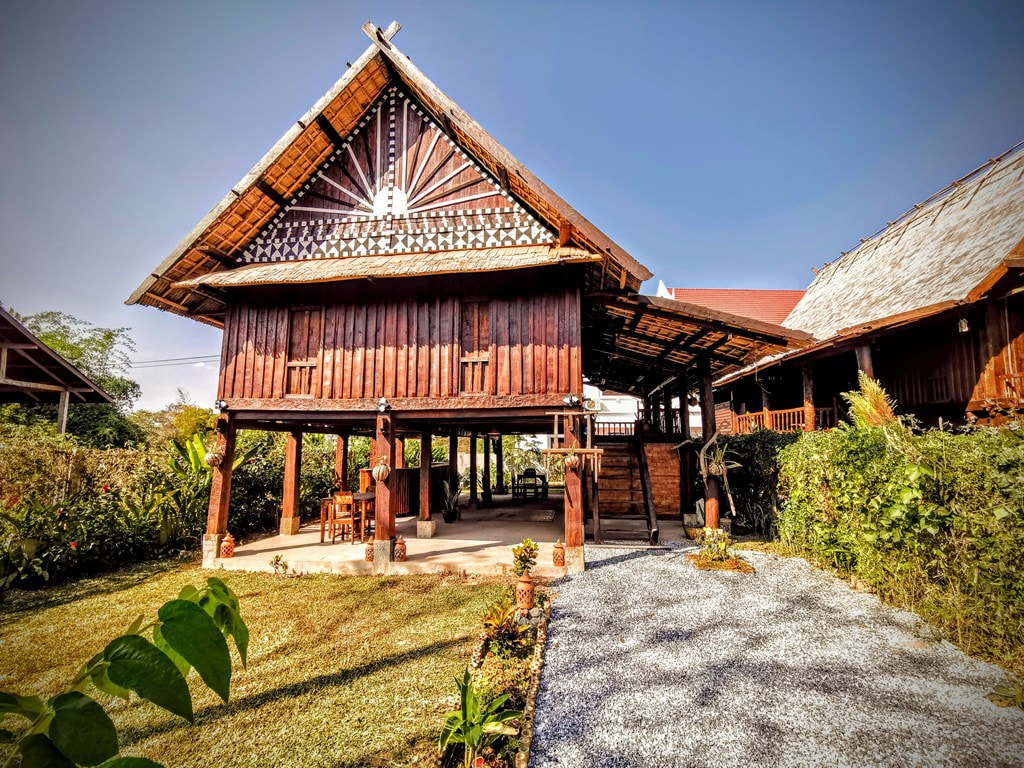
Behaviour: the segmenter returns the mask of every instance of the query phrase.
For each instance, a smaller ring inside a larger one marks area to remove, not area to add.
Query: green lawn
[[[197,719],[194,726],[134,697],[129,704],[115,699],[108,707],[121,733],[122,754],[146,756],[172,767],[247,766],[314,767],[428,765],[434,758],[442,714],[457,705],[453,678],[464,669],[480,631],[479,616],[501,590],[497,582],[474,582],[447,576],[349,577],[322,575],[283,579],[269,574],[220,573],[238,596],[251,633],[248,670],[237,664],[228,705],[190,675]],[[202,584],[206,573],[193,564],[164,564],[139,567],[38,593],[10,593],[0,605],[0,690],[48,695],[60,689],[83,662],[121,632],[140,612],[150,616],[186,583]]]

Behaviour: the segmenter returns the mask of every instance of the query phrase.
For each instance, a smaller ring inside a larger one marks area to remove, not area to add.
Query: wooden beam
[[[300,481],[302,450],[302,431],[290,431],[286,440],[280,534],[285,535],[292,535],[297,534],[301,523],[300,516]]]
[[[215,449],[221,460],[217,467],[213,468],[208,509],[207,535],[221,535],[227,531],[227,522],[235,449],[236,428],[232,416],[226,415],[218,419],[218,428]]]
[[[0,379],[0,385],[16,387],[37,391],[50,392],[68,392],[72,390],[64,386],[17,380],[4,377]]]
[[[430,489],[431,483],[432,439],[430,430],[423,430],[420,437],[419,497],[419,519],[427,521],[431,520],[431,510],[430,506],[431,498]]]

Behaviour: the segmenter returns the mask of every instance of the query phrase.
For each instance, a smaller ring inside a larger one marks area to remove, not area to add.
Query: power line
[[[161,364],[171,364],[197,362],[203,361],[218,360],[220,356],[216,354],[215,355],[195,356],[137,361],[129,361],[129,367],[143,367],[148,365]]]

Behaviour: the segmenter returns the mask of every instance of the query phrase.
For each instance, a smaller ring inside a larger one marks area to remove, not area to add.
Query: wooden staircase
[[[595,544],[607,540],[641,541],[656,545],[658,536],[657,522],[654,516],[650,490],[650,479],[646,464],[646,457],[641,438],[632,436],[598,437],[594,446],[604,450],[601,462],[601,471],[597,478],[598,498],[597,508],[591,523],[591,531]]]

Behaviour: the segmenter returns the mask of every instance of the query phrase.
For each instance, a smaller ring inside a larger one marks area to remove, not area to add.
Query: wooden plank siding
[[[379,301],[349,299],[291,306],[250,300],[229,305],[226,315],[218,398],[226,399],[267,400],[293,397],[332,400],[465,397],[470,408],[472,397],[582,393],[580,289],[570,286],[523,295],[463,298],[456,295],[425,296]]]

